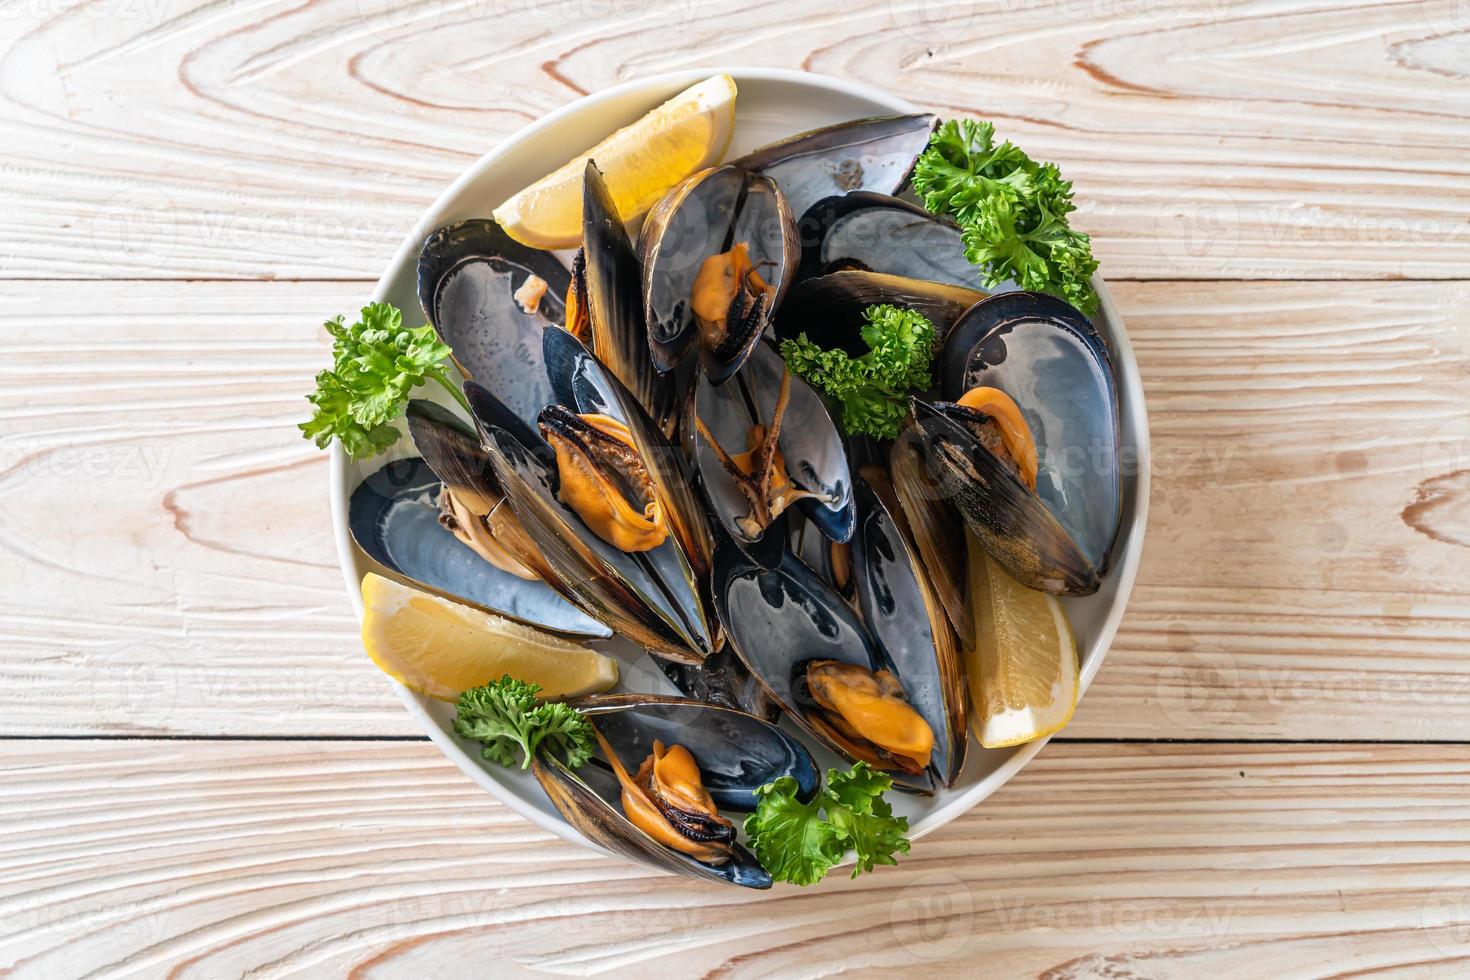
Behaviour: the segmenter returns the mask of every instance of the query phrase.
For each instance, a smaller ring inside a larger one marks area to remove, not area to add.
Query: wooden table
[[[404,977],[641,971],[643,975],[822,975],[842,969],[1061,978],[1467,974],[1470,958],[1470,6],[1461,0],[1347,5],[1303,0],[847,0],[839,4],[697,0],[337,0],[216,4],[197,0],[19,0],[0,6],[0,378],[0,976]],[[1137,588],[1115,647],[1069,730],[994,798],[921,843],[898,869],[760,896],[710,889],[605,859],[538,830],[480,792],[425,741],[359,648],[328,525],[326,459],[296,435],[313,372],[324,362],[323,318],[359,306],[398,241],[441,188],[495,141],[581,94],[645,73],[721,63],[799,67],[882,85],[943,113],[979,113],[1075,180],[1081,213],[1131,333],[1145,379],[1155,448],[1151,529]]]

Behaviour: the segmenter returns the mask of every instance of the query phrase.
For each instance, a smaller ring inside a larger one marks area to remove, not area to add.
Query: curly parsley
[[[842,426],[850,434],[863,433],[879,438],[896,438],[908,410],[908,391],[930,387],[935,329],[931,321],[914,311],[886,304],[866,307],[861,334],[870,351],[855,359],[840,349],[823,349],[810,340],[805,333],[781,343],[780,352],[792,372],[828,394],[840,406]]]
[[[567,704],[556,702],[536,703],[535,696],[541,687],[514,679],[507,673],[501,680],[462,692],[458,702],[454,730],[460,737],[481,741],[483,758],[504,766],[528,769],[539,748],[543,748],[562,757],[571,769],[579,768],[591,758],[595,747],[592,726],[580,713]]]
[[[341,315],[323,324],[333,339],[333,367],[316,375],[316,390],[306,398],[316,407],[312,418],[299,425],[303,435],[325,449],[335,437],[352,458],[367,458],[383,452],[396,442],[401,432],[392,424],[403,412],[412,389],[428,378],[437,381],[468,410],[464,397],[449,376],[446,364],[452,350],[440,341],[431,325],[405,329],[401,311],[388,303],[372,303],[362,309],[358,321],[348,326]]]
[[[872,871],[878,864],[896,864],[894,854],[910,851],[907,817],[893,817],[891,806],[881,797],[892,785],[892,779],[859,762],[846,773],[828,769],[826,787],[807,804],[797,799],[797,783],[793,777],[782,777],[756,790],[760,798],[756,810],[745,819],[744,829],[751,849],[773,879],[804,886],[819,882],[850,848],[858,859],[851,877]]]
[[[930,211],[953,217],[960,226],[967,258],[985,271],[985,286],[994,286],[1013,278],[1021,288],[1055,294],[1089,315],[1097,310],[1098,299],[1089,281],[1098,264],[1092,255],[1089,236],[1071,229],[1065,216],[1074,210],[1071,182],[1062,179],[1054,163],[1038,164],[1009,141],[996,145],[993,124],[974,120],[950,121],[939,128],[917,162],[911,183]]]

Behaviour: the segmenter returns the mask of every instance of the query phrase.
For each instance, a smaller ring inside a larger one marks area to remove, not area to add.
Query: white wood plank
[[[0,21],[0,277],[376,277],[419,213],[467,165],[514,130],[578,96],[633,77],[674,69],[733,64],[803,68],[888,88],[938,111],[987,116],[1038,157],[1055,159],[1076,183],[1080,227],[1095,234],[1105,274],[1115,278],[1439,278],[1461,276],[1470,259],[1470,131],[1463,38],[1470,24],[1458,0],[1411,0],[1352,7],[1301,0],[1024,4],[942,0],[868,0],[800,4],[733,0],[450,2],[207,3],[202,0],[97,0],[23,8]]]
[[[861,878],[757,894],[686,882],[591,853],[536,829],[479,792],[429,745],[133,742],[0,742],[6,793],[0,839],[0,968],[17,977],[420,976],[637,973],[646,975],[821,976],[847,969],[913,975],[1035,976],[1061,980],[1105,977],[1459,975],[1470,952],[1470,837],[1461,818],[1470,799],[1470,752],[1463,747],[1054,745],[990,801],[915,846],[901,864]]]

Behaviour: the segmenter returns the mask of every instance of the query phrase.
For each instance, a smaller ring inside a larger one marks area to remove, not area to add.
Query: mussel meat
[[[799,798],[808,800],[820,785],[816,764],[800,742],[771,723],[731,708],[651,694],[592,697],[576,704],[596,730],[601,756],[574,772],[550,755],[542,755],[532,767],[548,797],[569,822],[593,842],[641,863],[694,878],[758,888],[770,887],[771,878],[737,841],[734,823],[719,810],[748,811],[756,808],[758,788],[785,775],[796,780]]]
[[[553,401],[539,413],[537,431],[521,425],[505,405],[483,387],[467,381],[465,391],[507,501],[539,553],[555,572],[554,579],[587,613],[659,654],[695,665],[715,649],[705,602],[704,569],[708,569],[708,527],[682,469],[682,458],[661,435],[636,400],[572,335],[557,327],[543,332],[543,358],[553,382]]]
[[[578,414],[559,404],[544,408],[540,418],[540,432],[556,453],[559,482],[558,495],[602,540],[625,552],[645,552],[657,547],[668,538],[668,524],[648,470],[625,425],[611,417],[595,413]]]
[[[731,165],[700,171],[669,191],[650,211],[639,235],[644,313],[648,329],[649,353],[658,372],[674,371],[697,340],[702,369],[713,384],[721,384],[737,372],[764,331],[789,282],[798,257],[793,213],[774,181]]]

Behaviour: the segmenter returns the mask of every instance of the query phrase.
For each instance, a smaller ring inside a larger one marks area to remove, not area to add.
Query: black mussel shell
[[[549,325],[565,322],[564,300],[570,275],[553,254],[528,247],[512,240],[494,220],[470,219],[443,228],[426,239],[418,264],[418,294],[425,313],[465,374],[500,394],[520,417],[531,421],[547,399],[548,388],[540,358],[540,334]],[[533,313],[525,312],[514,296],[533,274],[548,284]]]
[[[355,489],[349,502],[348,525],[356,545],[374,561],[427,590],[538,627],[574,635],[607,636],[610,630],[564,600],[544,582],[525,580],[491,565],[439,523],[438,497],[442,487],[440,479],[421,458],[394,461],[368,477]]]
[[[583,209],[585,272],[593,351],[610,372],[620,380],[664,433],[669,435],[677,415],[676,392],[671,380],[654,371],[649,355],[649,337],[645,324],[639,259],[600,170],[591,159],[585,168]]]
[[[773,180],[728,164],[695,174],[671,190],[651,210],[640,233],[639,252],[643,263],[642,290],[652,361],[660,372],[675,369],[693,346],[699,346],[701,369],[717,386],[737,372],[764,329],[789,284],[798,256],[794,235],[794,213]],[[740,323],[730,323],[725,341],[713,349],[702,342],[691,303],[695,280],[706,259],[729,251],[742,242],[748,246],[750,259],[771,293],[756,298]]]
[[[1057,594],[1086,595],[1095,593],[1100,584],[1099,573],[1052,514],[1043,501],[982,445],[966,423],[967,410],[949,403],[929,403],[913,397],[912,404],[918,449],[932,480],[957,509],[970,530],[1015,579],[1029,587]]]
[[[800,134],[759,148],[736,161],[736,165],[765,174],[775,180],[790,201],[794,214],[800,215],[822,198],[849,191],[871,191],[894,195],[904,187],[939,121],[931,113],[867,118],[843,122]]]
[[[973,289],[981,285],[981,272],[966,259],[960,231],[954,223],[915,204],[880,193],[859,191],[823,199],[801,214],[797,227],[802,253],[797,279],[805,279],[844,269],[865,270],[921,280],[947,283]]]
[[[954,325],[937,363],[943,396],[952,402],[974,386],[989,386],[1005,391],[1017,404],[1036,441],[1039,465],[1036,492],[1100,575],[1107,570],[1122,514],[1121,435],[1117,390],[1107,345],[1088,319],[1065,301],[1040,293],[1015,292],[998,295],[974,306]]]
[[[932,763],[943,785],[951,785],[963,766],[968,739],[965,678],[958,639],[936,595],[915,548],[895,515],[896,501],[886,500],[861,475],[856,481],[857,526],[852,541],[852,567],[858,604],[864,619],[896,669],[911,704],[936,733]]]
[[[624,767],[632,774],[651,751],[653,740],[684,746],[694,756],[710,795],[721,809],[753,811],[758,787],[787,775],[796,780],[800,799],[810,799],[821,784],[815,762],[801,743],[774,725],[734,709],[675,698],[639,694],[591,698],[576,703],[612,747]],[[627,820],[622,811],[620,783],[600,757],[574,773],[552,757],[544,755],[535,762],[535,775],[552,802],[571,824],[593,842],[623,856],[655,868],[695,878],[755,888],[768,888],[772,880],[749,852],[736,843],[731,862],[718,866],[706,865],[658,843]]]
[[[788,551],[776,568],[761,568],[732,545],[724,545],[715,553],[715,605],[733,648],[782,709],[813,736],[846,758],[848,753],[814,726],[808,716],[812,707],[805,689],[804,665],[813,660],[833,660],[857,665],[873,671],[888,670],[907,683],[856,613],[825,579]],[[917,776],[897,771],[888,772],[897,787],[926,795],[934,790],[933,766]],[[942,731],[936,733],[936,745],[944,739]]]
[[[801,378],[790,376],[790,395],[777,442],[793,486],[822,494],[828,501],[805,497],[794,506],[829,538],[842,542],[851,537],[854,521],[848,463],[842,440],[820,396]],[[785,363],[772,346],[761,342],[741,370],[729,383],[717,388],[704,378],[698,379],[693,406],[699,418],[728,454],[746,452],[748,431],[756,424],[769,425],[778,400]],[[757,562],[768,567],[779,562],[784,546],[784,523],[779,517],[763,535],[751,536],[742,531],[736,520],[749,512],[749,503],[723,465],[717,453],[691,421],[686,430],[691,431],[695,464],[711,507],[726,533]]]

